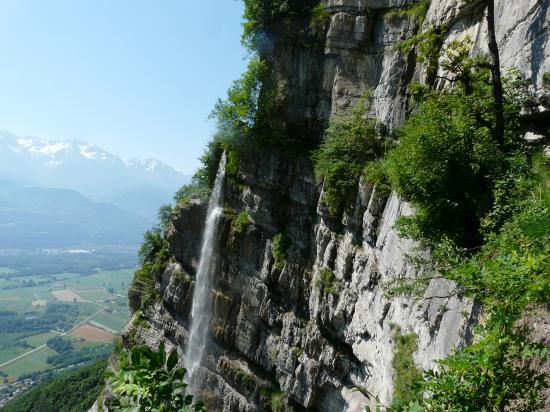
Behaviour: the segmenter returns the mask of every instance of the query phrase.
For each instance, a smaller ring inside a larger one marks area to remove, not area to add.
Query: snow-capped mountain
[[[75,190],[94,200],[110,197],[121,191],[127,191],[136,187],[155,186],[169,192],[173,192],[189,181],[189,177],[178,172],[171,167],[155,159],[126,161],[110,153],[95,145],[72,140],[64,141],[49,141],[37,138],[19,137],[7,132],[0,132],[0,178],[26,185],[60,188]]]

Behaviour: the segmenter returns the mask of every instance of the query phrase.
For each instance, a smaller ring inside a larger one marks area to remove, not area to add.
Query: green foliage
[[[412,402],[417,401],[421,394],[420,389],[422,381],[423,373],[421,369],[417,368],[414,362],[413,354],[417,349],[417,335],[414,333],[404,335],[399,327],[395,327],[394,332],[394,338],[395,342],[393,363],[394,373],[394,392],[392,405],[390,406],[389,410],[399,411]]]
[[[377,159],[379,160],[368,162],[363,169],[363,177],[365,181],[376,185],[376,191],[375,195],[380,197],[389,195],[391,191],[391,184],[389,180],[386,161],[383,159]]]
[[[324,266],[320,271],[320,275],[316,283],[316,287],[324,294],[336,295],[342,288],[342,283],[337,279],[332,270]]]
[[[295,409],[289,404],[287,396],[283,393],[277,385],[274,385],[269,387],[262,387],[260,390],[260,395],[265,399],[266,399],[272,412],[294,412]]]
[[[299,17],[304,17],[309,16],[309,14],[316,4],[318,0],[244,0],[245,9],[243,17],[244,19],[242,41],[243,45],[251,50],[257,50],[262,49],[262,45],[268,42],[271,32],[271,26],[277,21]]]
[[[49,412],[53,411],[62,412],[87,412],[99,395],[104,385],[106,365],[106,361],[103,360],[96,363],[54,376],[49,382],[40,385],[31,389],[14,400],[2,408],[2,411],[9,412]]]
[[[403,128],[398,133],[400,144],[388,154],[388,170],[392,186],[405,198],[415,205],[416,211],[415,216],[401,222],[401,227],[405,233],[413,237],[429,240],[439,240],[444,234],[462,245],[475,245],[479,243],[478,231],[480,219],[491,207],[491,177],[496,175],[501,166],[501,160],[488,128],[479,125],[472,110],[476,106],[475,98],[458,93],[433,93],[419,108],[418,112],[410,117]]]
[[[233,232],[240,235],[241,234],[245,232],[248,227],[250,223],[250,219],[249,214],[245,211],[243,211],[238,214],[233,223],[232,228]]]
[[[143,242],[138,252],[138,254],[142,262],[152,261],[157,255],[157,254],[161,253],[166,246],[166,242],[160,229],[161,228],[154,228],[145,232]]]
[[[279,270],[283,269],[287,259],[287,251],[289,247],[289,241],[287,237],[284,233],[279,233],[275,235],[272,241],[273,242],[272,251],[275,263],[275,267]]]
[[[72,343],[68,340],[63,339],[63,337],[59,336],[52,338],[47,341],[47,346],[57,352],[57,353],[62,354],[70,352],[74,349]]]
[[[240,79],[234,82],[232,86],[228,91],[226,101],[218,100],[210,116],[218,120],[218,134],[221,141],[230,142],[238,140],[243,136],[249,136],[256,123],[257,116],[260,111],[264,109],[261,105],[260,96],[261,89],[268,72],[267,62],[258,58],[253,58],[249,63],[247,70]]]
[[[418,62],[426,63],[427,77],[427,83],[432,84],[435,80],[438,68],[438,64],[441,53],[442,45],[445,37],[446,31],[441,28],[431,27],[420,33],[414,35],[398,43],[396,48],[403,54],[408,53],[412,48],[416,47],[416,58]]]
[[[323,188],[324,194],[323,201],[328,208],[330,213],[336,215],[342,212],[345,206],[352,203],[359,179],[367,162],[377,159],[385,152],[385,141],[379,135],[376,122],[365,119],[367,108],[368,95],[359,101],[350,114],[336,117],[331,120],[326,132],[324,140],[320,147],[312,153],[311,158],[314,163],[315,173],[317,180],[324,183]]]
[[[534,158],[532,172],[517,181],[516,190],[517,196],[509,201],[516,204],[510,208],[516,209],[511,218],[503,225],[499,232],[488,235],[486,243],[478,253],[457,265],[446,273],[446,277],[457,281],[463,288],[465,293],[482,302],[487,309],[501,322],[506,321],[501,327],[512,327],[512,323],[520,316],[525,307],[530,304],[548,302],[550,298],[550,280],[548,276],[550,272],[550,165],[547,155],[541,154]]]
[[[175,193],[173,198],[177,205],[179,206],[188,204],[192,199],[197,199],[203,201],[207,201],[210,193],[209,187],[200,183],[193,181],[192,183],[183,186]],[[200,169],[195,176],[200,172],[206,170]],[[209,180],[206,177],[205,180]]]
[[[94,362],[109,358],[113,351],[113,348],[111,344],[102,344],[102,345],[84,348],[77,351],[70,350],[65,352],[59,352],[59,354],[50,356],[47,359],[47,363],[59,368],[67,367],[78,364]]]
[[[144,236],[144,242],[140,248],[139,253],[142,263],[136,272],[131,287],[141,291],[141,305],[146,306],[152,302],[156,297],[155,278],[157,278],[163,273],[167,266],[171,255],[168,244],[159,228],[155,228],[146,232]]]
[[[402,218],[399,224],[403,234],[416,238],[422,238],[432,247],[446,237],[461,247],[475,247],[481,243],[482,237],[480,231],[481,221],[490,210],[494,201],[493,192],[496,182],[506,174],[510,164],[505,153],[501,152],[493,140],[494,115],[490,75],[483,60],[467,58],[468,49],[463,43],[453,42],[445,51],[444,67],[456,77],[450,90],[432,91],[419,87],[413,89],[421,100],[416,112],[409,117],[402,129],[397,132],[401,144],[388,153],[386,167],[392,186],[406,199],[413,203],[417,212],[413,218]],[[512,73],[505,79],[506,147],[510,152],[519,146],[519,112],[530,101],[524,82]]]
[[[267,61],[255,57],[250,61],[246,72],[229,88],[226,100],[218,100],[210,117],[217,119],[217,131],[201,160],[203,165],[195,175],[194,181],[202,187],[213,187],[222,152],[225,151],[227,156],[226,171],[228,178],[234,181],[237,176],[241,160],[256,149],[268,145],[278,145],[283,144],[278,109],[284,106],[284,96],[273,83]]]
[[[549,86],[550,88],[550,72],[545,72],[542,77],[543,85],[548,88]]]
[[[486,220],[490,221],[483,246],[475,254],[468,256],[448,242],[439,245],[435,252],[440,273],[457,283],[456,293],[471,297],[483,305],[487,319],[477,332],[476,340],[474,344],[442,361],[439,372],[429,372],[422,383],[420,391],[430,395],[421,399],[422,410],[453,411],[472,410],[498,411],[505,410],[530,411],[538,409],[541,405],[541,390],[549,386],[548,377],[530,368],[528,360],[538,359],[548,362],[549,348],[531,342],[528,338],[529,331],[519,327],[517,322],[530,308],[546,305],[550,298],[550,170],[550,159],[544,153],[539,153],[530,158],[518,154],[508,159],[511,165],[502,179],[502,184],[495,185],[496,201]]]
[[[185,369],[176,367],[178,360],[177,350],[173,349],[167,357],[163,341],[156,352],[145,346],[134,346],[131,351],[123,353],[120,358],[118,371],[108,373],[109,382],[117,399],[113,401],[111,406],[116,410],[135,411],[199,411],[203,410],[202,403],[198,402],[193,406],[193,397],[185,394],[187,384],[184,383]]]
[[[515,335],[504,335],[489,333],[483,340],[473,345],[441,362],[444,369],[442,373],[429,372],[424,388],[431,394],[423,402],[427,410],[456,411],[502,411],[506,410],[523,411],[531,411],[538,410],[543,404],[543,400],[540,395],[540,391],[548,386],[545,382],[546,377],[534,371],[520,363],[527,353],[533,354],[533,350],[525,346],[525,340]]]
[[[160,206],[158,213],[158,216],[160,227],[165,230],[169,227],[172,221],[171,215],[173,210],[171,205],[167,204]]]
[[[202,164],[193,177],[193,183],[189,187],[184,186],[181,191],[176,193],[176,202],[183,202],[189,200],[196,192],[200,193],[205,191],[208,192],[214,185],[221,157],[224,149],[222,143],[216,139],[208,143],[207,147],[200,159]]]
[[[330,20],[331,15],[327,8],[325,4],[321,3],[311,9],[311,17],[313,25],[317,27],[324,27]]]
[[[401,17],[406,17],[415,22],[418,26],[422,26],[422,24],[425,18],[430,5],[431,0],[418,0],[414,2],[409,4],[407,8],[402,8],[402,7],[390,10],[386,13],[386,17],[390,18]]]
[[[54,303],[50,302],[47,306],[44,312],[19,313],[11,311],[0,311],[0,329],[4,333],[29,332],[44,332],[52,330],[66,330],[73,326],[74,319],[80,314],[79,307],[75,304]],[[34,316],[29,316],[31,314]]]

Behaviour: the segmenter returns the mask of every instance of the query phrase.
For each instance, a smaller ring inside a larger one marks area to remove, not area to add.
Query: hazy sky
[[[192,173],[198,165],[197,159],[210,137],[214,124],[206,119],[218,97],[224,97],[227,89],[245,68],[247,54],[240,44],[242,5],[239,0],[0,0],[0,128],[14,133],[54,140],[74,139],[94,143],[113,153],[125,158],[159,158],[185,173]]]

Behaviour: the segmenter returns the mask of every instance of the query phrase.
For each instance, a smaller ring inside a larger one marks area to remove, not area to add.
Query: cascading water
[[[211,316],[211,298],[210,293],[212,281],[212,262],[216,255],[216,245],[218,222],[222,212],[223,192],[223,185],[225,174],[226,155],[222,154],[213,190],[209,201],[201,248],[201,253],[197,270],[193,295],[191,317],[191,325],[186,350],[187,370],[188,374],[187,378],[192,385],[193,374],[200,364],[206,344]]]

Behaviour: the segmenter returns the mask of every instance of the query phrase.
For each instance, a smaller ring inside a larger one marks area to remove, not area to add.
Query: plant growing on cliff
[[[387,18],[402,17],[406,17],[417,24],[418,27],[422,26],[430,5],[431,0],[418,0],[407,5],[409,6],[403,7],[395,8],[388,11],[385,15]]]
[[[189,203],[193,199],[197,199],[205,202],[208,198],[210,193],[209,186],[197,178],[192,181],[192,183],[183,186],[174,194],[173,198],[177,206],[178,205],[184,205]],[[208,181],[208,178],[203,179]]]
[[[289,241],[286,235],[282,233],[277,233],[274,237],[272,241],[272,252],[274,259],[274,263],[275,267],[279,270],[283,269],[287,259],[287,252],[289,245]]]
[[[322,293],[330,295],[336,295],[342,288],[342,284],[335,276],[333,271],[326,267],[323,267],[319,273],[319,277],[316,283],[316,286]]]
[[[403,334],[399,326],[394,326],[394,355],[393,359],[394,379],[394,392],[392,404],[388,410],[391,411],[398,411],[417,401],[421,396],[421,388],[423,373],[415,364],[413,355],[417,348],[417,336],[415,333]]]
[[[258,113],[262,110],[260,98],[261,89],[268,72],[267,62],[258,58],[253,58],[249,63],[247,70],[239,80],[235,81],[228,91],[226,100],[218,100],[210,116],[218,121],[218,139],[225,142],[234,142],[249,136],[256,123]]]
[[[233,232],[239,235],[245,232],[248,227],[250,223],[250,219],[249,214],[245,211],[241,211],[237,216],[234,221],[232,225],[232,228]]]
[[[139,290],[141,298],[141,305],[146,306],[154,300],[156,296],[155,280],[166,268],[171,255],[169,248],[168,243],[164,237],[160,228],[157,227],[147,231],[144,235],[144,240],[139,250],[138,254],[141,260],[141,266],[136,270],[132,284],[131,289]]]
[[[529,161],[526,156],[516,156],[516,167],[511,169],[513,177],[513,187],[502,188],[497,184],[494,190],[508,192],[499,198],[489,216],[503,222],[492,226],[481,249],[469,257],[457,256],[452,252],[447,256],[439,251],[438,262],[443,277],[453,280],[458,285],[453,293],[467,296],[481,303],[484,307],[486,322],[477,330],[475,343],[440,362],[439,372],[427,372],[419,390],[426,395],[420,399],[422,410],[481,410],[494,411],[509,410],[528,411],[537,410],[543,401],[541,391],[549,386],[549,378],[532,367],[535,362],[548,362],[549,352],[546,346],[533,340],[528,329],[520,325],[519,321],[537,307],[545,307],[550,299],[550,201],[550,160],[546,154],[538,153]],[[511,177],[505,175],[506,186]],[[402,410],[410,410],[403,406]]]
[[[402,129],[397,132],[401,144],[387,154],[387,170],[393,187],[406,199],[413,203],[417,212],[413,218],[403,218],[400,223],[403,233],[415,238],[422,238],[433,246],[445,237],[464,247],[477,247],[481,244],[480,222],[493,205],[493,190],[495,183],[507,170],[506,154],[494,144],[492,127],[494,123],[490,74],[480,60],[469,58],[465,45],[456,41],[447,48],[443,64],[455,75],[451,88],[443,91],[431,91],[425,88],[418,88],[420,101],[417,111],[410,116]],[[524,82],[513,74],[505,80],[506,146],[510,152],[518,146],[520,133],[518,119],[521,108],[530,101]]]
[[[131,351],[122,354],[119,361],[119,370],[108,373],[108,380],[117,398],[113,400],[111,405],[114,410],[131,411],[186,411],[200,411],[204,410],[201,402],[193,402],[192,396],[185,394],[186,384],[184,380],[186,369],[176,367],[178,362],[177,350],[173,349],[166,357],[164,342],[160,343],[158,351],[154,351],[145,346],[134,346]]]
[[[250,50],[258,50],[262,51],[264,45],[269,44],[272,40],[273,32],[272,28],[275,23],[298,17],[307,17],[318,2],[317,0],[244,0],[245,9],[243,16],[244,20],[243,27],[242,43]]]
[[[335,117],[331,120],[323,141],[319,148],[312,153],[311,158],[314,164],[316,178],[319,182],[323,182],[323,200],[331,214],[336,215],[342,212],[345,206],[352,203],[359,179],[367,162],[372,161],[382,156],[386,147],[386,141],[379,135],[376,121],[366,119],[369,95],[367,93],[348,114]]]

